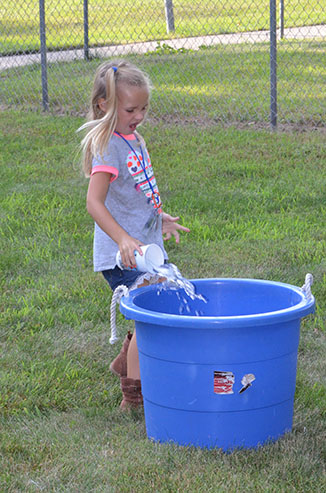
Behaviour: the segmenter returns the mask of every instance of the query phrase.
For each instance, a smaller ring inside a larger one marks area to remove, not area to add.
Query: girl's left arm
[[[170,215],[164,212],[162,212],[162,228],[163,238],[165,241],[170,239],[173,235],[175,238],[177,244],[180,240],[179,231],[190,232],[189,228],[183,226],[178,223],[180,219],[180,217],[173,217]]]

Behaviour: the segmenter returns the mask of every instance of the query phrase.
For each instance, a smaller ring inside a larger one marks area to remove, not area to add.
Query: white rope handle
[[[124,285],[120,285],[115,289],[111,299],[110,312],[111,337],[110,337],[109,341],[112,345],[113,344],[118,340],[118,338],[116,334],[116,304],[121,301],[122,296],[128,296],[129,292],[128,288]]]
[[[310,299],[312,296],[311,290],[311,286],[313,283],[313,278],[312,274],[308,273],[307,273],[305,277],[305,282],[301,289],[302,289],[307,299]]]
[[[113,345],[119,338],[117,337],[116,316],[116,304],[120,302],[121,298],[128,295],[131,290],[136,289],[140,285],[146,280],[151,284],[158,282],[159,276],[157,275],[153,275],[149,273],[145,273],[138,277],[132,286],[128,290],[127,286],[123,285],[118,286],[114,291],[112,296],[110,308],[110,314],[111,336],[109,342]]]

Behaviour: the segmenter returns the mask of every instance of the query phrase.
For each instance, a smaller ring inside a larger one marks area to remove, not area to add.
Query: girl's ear
[[[98,102],[98,106],[105,114],[107,110],[107,103],[105,99],[103,98],[99,98]]]

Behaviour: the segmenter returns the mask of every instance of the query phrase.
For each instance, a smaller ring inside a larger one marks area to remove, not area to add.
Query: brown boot
[[[111,372],[120,377],[124,377],[127,376],[127,354],[132,335],[130,331],[128,331],[128,333],[123,343],[122,348],[120,352],[116,358],[114,359],[110,365],[110,368]]]
[[[143,405],[143,397],[141,391],[141,381],[137,379],[137,380],[125,377],[121,377],[120,381],[121,383],[121,387],[123,395],[123,399],[120,405],[120,409],[126,410],[130,408],[134,408]]]

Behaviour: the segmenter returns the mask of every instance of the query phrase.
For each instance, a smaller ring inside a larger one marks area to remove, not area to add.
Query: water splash
[[[169,263],[159,266],[152,266],[155,273],[166,279],[165,281],[157,285],[158,289],[157,293],[159,296],[161,292],[167,290],[175,290],[177,298],[180,300],[179,314],[191,314],[191,309],[189,305],[189,299],[193,301],[198,300],[207,303],[207,299],[201,294],[197,294],[194,284],[190,281],[182,276],[182,275],[176,265]],[[201,316],[202,314],[201,310],[195,310],[195,316]]]

